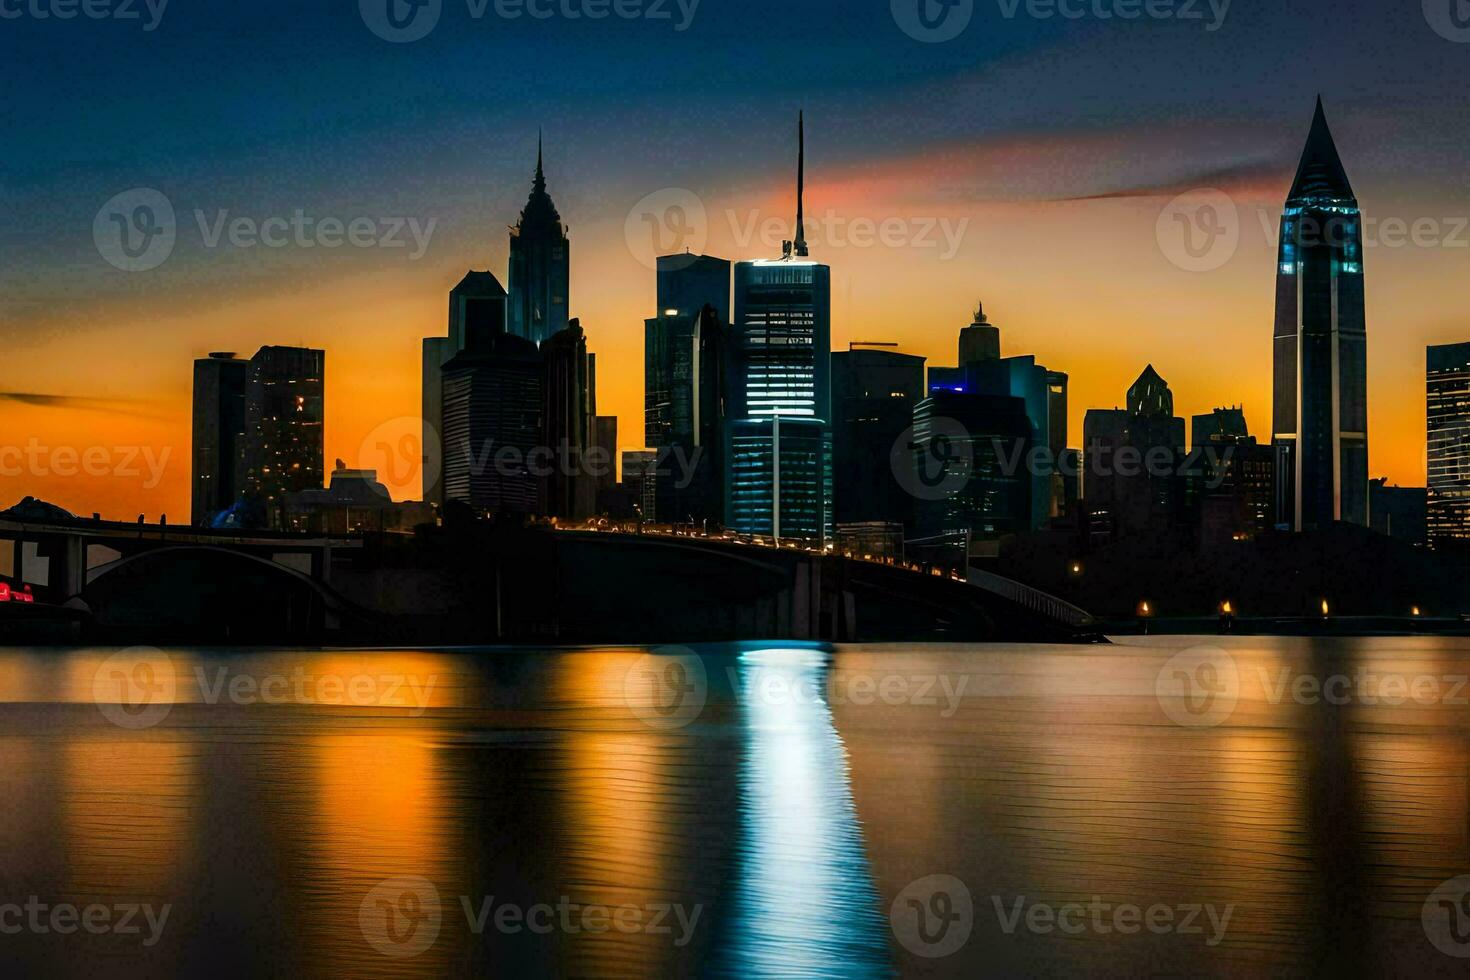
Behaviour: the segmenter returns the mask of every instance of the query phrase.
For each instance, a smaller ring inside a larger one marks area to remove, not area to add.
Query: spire
[[[543,135],[542,131],[538,126],[538,149],[537,162],[533,185],[538,190],[544,191],[545,187],[545,181],[543,165]]]
[[[797,216],[795,236],[795,254],[799,257],[805,257],[809,255],[807,243],[804,234],[804,111],[800,111],[799,116],[799,148],[797,202]]]
[[[543,162],[543,137],[538,129],[538,148],[536,168],[533,179],[533,187],[515,230],[517,234],[526,233],[542,233],[558,239],[564,234],[559,214],[547,191]]]
[[[1320,94],[1316,103],[1313,121],[1287,203],[1298,204],[1313,201],[1356,201],[1326,119]]]

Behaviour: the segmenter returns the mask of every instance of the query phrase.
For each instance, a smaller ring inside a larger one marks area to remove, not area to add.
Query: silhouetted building
[[[1083,476],[1082,492],[1093,533],[1116,537],[1163,529],[1178,518],[1182,503],[1181,465],[1185,455],[1185,420],[1173,415],[1172,392],[1150,364],[1127,393],[1127,410],[1088,410],[1084,421]]]
[[[545,443],[552,456],[546,477],[546,512],[551,516],[570,519],[583,519],[591,515],[595,506],[596,478],[587,463],[587,450],[593,443],[592,427],[595,419],[594,363],[588,353],[584,331],[576,318],[567,328],[551,336],[540,346],[545,366],[543,422]]]
[[[467,347],[443,366],[443,407],[441,428],[444,454],[443,481],[445,502],[457,501],[483,512],[539,513],[544,511],[543,482],[531,469],[553,463],[543,441],[543,389],[545,377],[543,357],[531,340],[502,332],[470,331]]]
[[[867,527],[869,522],[889,522],[913,526],[913,498],[893,470],[900,457],[906,466],[912,463],[906,446],[900,456],[895,456],[895,445],[912,425],[914,408],[924,397],[924,358],[895,351],[857,348],[831,355],[834,471],[834,511],[837,524]]]
[[[376,470],[369,469],[349,469],[338,459],[328,487],[303,490],[286,494],[286,527],[292,531],[340,534],[374,531],[410,531],[421,524],[432,524],[436,520],[434,509],[426,503],[414,502],[394,503],[386,486],[378,482]]]
[[[1032,475],[1024,462],[1033,445],[1034,426],[1027,414],[1024,400],[1018,397],[935,391],[915,406],[913,426],[916,500],[916,529],[919,540],[949,535],[967,535],[974,539],[990,539],[1031,530]]]
[[[597,415],[595,419],[594,432],[594,444],[597,450],[595,475],[597,491],[601,493],[612,489],[617,481],[618,417]]]
[[[1428,543],[1427,521],[1428,495],[1426,488],[1408,488],[1388,485],[1385,477],[1370,480],[1369,493],[1370,526],[1374,530],[1417,547],[1425,547]]]
[[[1323,528],[1339,520],[1366,526],[1368,484],[1366,346],[1361,220],[1357,202],[1331,136],[1319,97],[1309,136],[1282,216],[1276,289],[1273,442],[1279,449],[1279,521],[1297,531]]]
[[[724,521],[724,450],[729,361],[727,327],[712,304],[705,304],[688,316],[672,307],[660,316],[645,321],[645,443],[661,453],[662,461],[654,512],[648,515],[662,522]]]
[[[1427,347],[1428,542],[1432,547],[1442,548],[1452,544],[1463,547],[1470,543],[1470,343]]]
[[[1249,436],[1248,428],[1242,408],[1238,407],[1215,408],[1211,413],[1191,416],[1191,448],[1197,450],[1202,447],[1214,444],[1232,444]]]
[[[269,345],[260,349],[250,361],[245,398],[246,420],[241,457],[241,483],[243,495],[259,510],[267,527],[280,527],[284,522],[283,500],[287,493],[324,486],[323,428],[324,414],[324,350]]]
[[[442,373],[445,365],[466,348],[471,334],[494,335],[506,332],[507,314],[507,294],[492,272],[472,270],[450,291],[447,336],[423,339],[422,420],[424,500],[435,505],[443,505],[443,437],[442,432],[443,400]]]
[[[239,498],[240,488],[236,481],[240,450],[238,442],[244,431],[246,422],[245,399],[249,362],[236,358],[233,353],[214,353],[194,362],[193,387],[192,474],[191,522],[197,526],[208,526],[216,515],[233,507]]]
[[[735,269],[735,314],[729,337],[735,380],[729,392],[729,474],[727,484],[726,525],[740,533],[825,542],[832,534],[831,404],[830,387],[830,267],[810,260],[804,234],[802,191],[804,180],[804,124],[799,124],[798,211],[795,243],[788,243],[780,260],[739,262]]]
[[[712,306],[721,323],[730,323],[731,264],[728,260],[712,256],[685,253],[657,257],[657,299],[659,316],[692,319],[707,305]]]
[[[1037,364],[1034,355],[999,358],[999,329],[988,321],[981,304],[976,307],[975,322],[961,331],[959,347],[960,365],[955,368],[930,368],[929,389],[931,393],[943,392],[1015,397],[1023,399],[1032,427],[1031,446],[1049,450],[1047,466],[1030,481],[1032,500],[1030,523],[1032,529],[1041,529],[1050,519],[1065,512],[1066,483],[1057,464],[1066,448],[1067,376]]]
[[[540,145],[538,139],[538,158],[531,194],[517,224],[510,233],[508,329],[511,334],[529,339],[538,344],[567,327],[569,318],[570,248],[567,231],[547,190]]]
[[[652,520],[656,487],[656,474],[658,467],[658,452],[651,450],[629,450],[622,453],[622,485],[632,498],[638,515],[645,520]]]

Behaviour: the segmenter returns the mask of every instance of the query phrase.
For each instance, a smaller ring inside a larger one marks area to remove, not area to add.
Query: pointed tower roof
[[[1316,200],[1333,200],[1356,201],[1326,120],[1322,100],[1318,95],[1313,121],[1287,203],[1300,203]]]
[[[549,233],[559,238],[564,233],[559,213],[547,191],[543,163],[542,137],[538,131],[538,152],[536,168],[533,178],[533,187],[515,230],[518,235],[530,233]]]
[[[1173,416],[1173,397],[1168,385],[1150,363],[1128,391],[1128,407],[1131,414],[1138,416]]]

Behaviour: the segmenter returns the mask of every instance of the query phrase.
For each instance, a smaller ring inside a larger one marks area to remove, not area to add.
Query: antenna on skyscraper
[[[804,111],[800,111],[799,116],[799,150],[797,204],[797,216],[795,238],[795,254],[799,257],[806,257],[809,253],[804,234]]]

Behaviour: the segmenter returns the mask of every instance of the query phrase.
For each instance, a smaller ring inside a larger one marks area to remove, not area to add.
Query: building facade
[[[517,223],[510,231],[508,328],[509,333],[539,344],[567,327],[569,321],[570,247],[567,231],[547,190],[541,150],[538,142],[538,159],[531,193]]]
[[[245,430],[246,414],[245,402],[249,362],[235,357],[233,353],[213,353],[194,362],[192,440],[191,524],[207,527],[218,515],[234,506],[241,493],[236,479],[239,466],[240,440]]]
[[[892,350],[856,348],[832,354],[832,379],[834,510],[837,523],[867,526],[875,522],[912,527],[914,520],[913,499],[894,467],[913,465],[908,446],[894,448],[912,425],[914,408],[925,396],[925,358]]]
[[[1429,346],[1427,359],[1428,543],[1436,549],[1470,546],[1470,343]]]
[[[1337,521],[1368,525],[1368,469],[1364,282],[1361,221],[1358,205],[1334,143],[1319,98],[1308,139],[1282,215],[1276,286],[1273,443],[1277,448],[1279,523],[1298,531],[1324,528]]]
[[[324,350],[269,345],[260,349],[249,363],[245,400],[246,420],[240,459],[240,484],[243,496],[259,511],[266,526],[281,527],[284,523],[284,498],[287,493],[324,487]]]

